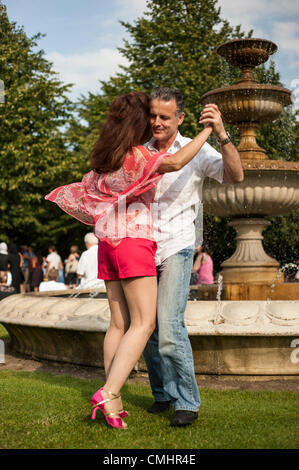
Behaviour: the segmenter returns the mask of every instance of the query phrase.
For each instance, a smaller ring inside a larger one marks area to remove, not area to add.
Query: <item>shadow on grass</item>
[[[66,375],[57,375],[39,370],[33,372],[23,371],[13,371],[9,370],[10,375],[20,378],[29,378],[34,381],[43,383],[51,386],[67,388],[74,391],[76,395],[79,392],[84,401],[90,405],[90,400],[92,396],[105,382],[95,379],[87,379],[77,378]],[[129,384],[125,384],[122,389],[121,393],[124,407],[128,407],[130,409],[137,409],[141,412],[147,413],[146,410],[150,407],[153,402],[153,400],[150,389],[147,385],[136,384],[131,388]],[[92,412],[90,410],[90,414],[83,418],[84,422],[90,425],[94,424],[90,417]],[[2,371],[5,375],[5,370]]]

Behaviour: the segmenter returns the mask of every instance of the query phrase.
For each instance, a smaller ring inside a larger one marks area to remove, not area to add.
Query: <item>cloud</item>
[[[221,8],[221,14],[222,18],[226,19],[233,25],[241,24],[243,30],[247,31],[250,29],[254,29],[254,36],[257,37],[264,34],[271,29],[274,34],[275,32],[274,22],[285,22],[289,20],[299,14],[299,2],[295,2],[294,0],[284,0],[283,3],[279,0],[254,0],[238,2],[237,7],[235,0],[218,0],[217,6]]]
[[[47,59],[53,63],[53,69],[60,74],[60,80],[65,83],[73,83],[74,85],[71,94],[73,98],[79,97],[80,93],[86,94],[88,91],[93,92],[99,92],[100,88],[99,79],[104,81],[115,75],[121,65],[127,65],[127,61],[117,50],[113,49],[104,48],[97,51],[78,54],[64,55],[58,52],[53,52],[47,55]]]
[[[254,36],[259,36],[257,35],[262,31],[258,31],[255,25],[257,18],[260,18],[263,13],[263,11],[267,11],[267,5],[266,7],[267,0],[250,0],[250,2],[244,1],[238,2],[237,7],[235,0],[219,0],[217,6],[221,8],[221,15],[222,19],[228,20],[231,25],[235,26],[239,24],[243,27],[240,29],[248,33],[250,29],[254,29]]]
[[[117,0],[117,7],[119,12],[119,16],[123,19],[130,20],[135,19],[143,14],[146,9],[147,0]]]
[[[147,0],[117,0],[118,5],[125,8],[137,13],[142,13],[146,8]]]
[[[299,27],[298,23],[292,22],[288,22],[282,23],[278,22],[274,24],[273,28],[275,31],[276,38],[280,48],[289,53],[293,53],[299,57]]]
[[[278,51],[273,58],[281,70],[282,79],[287,81],[291,80],[290,73],[291,68],[295,74],[299,59],[299,27],[297,19],[299,14],[299,3],[292,0],[284,0],[284,3],[279,0],[254,0],[238,2],[237,7],[234,0],[219,0],[218,5],[221,9],[221,17],[227,20],[233,25],[241,24],[241,30],[247,32],[253,28],[253,37],[259,37],[273,41],[278,47]]]
[[[278,0],[259,0],[241,1],[236,5],[235,0],[218,0],[217,6],[221,8],[221,18],[229,21],[231,25],[241,24],[241,30],[247,32],[251,29],[255,30],[253,36],[273,40],[278,46],[278,53],[273,57],[284,75],[281,79],[289,81],[296,76],[299,60],[299,25],[296,21],[299,13],[299,3],[292,0],[284,0],[283,4]],[[88,92],[99,92],[100,88],[99,80],[106,80],[117,73],[120,65],[127,65],[127,60],[117,51],[116,47],[120,46],[125,33],[124,29],[120,27],[115,16],[107,18],[100,14],[99,19],[100,23],[99,34],[93,48],[99,46],[94,52],[86,52],[79,54],[65,54],[58,52],[58,48],[47,56],[49,60],[53,62],[54,68],[60,75],[60,79],[65,83],[74,83],[72,98]],[[117,17],[130,22],[143,14],[146,9],[147,0],[114,0],[114,8],[117,12]],[[292,77],[290,72],[292,68]]]

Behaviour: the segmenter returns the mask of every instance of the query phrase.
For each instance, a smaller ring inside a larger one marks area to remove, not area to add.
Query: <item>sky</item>
[[[45,51],[46,58],[53,63],[53,69],[58,72],[61,80],[65,83],[74,83],[70,97],[75,100],[82,94],[100,91],[99,80],[106,80],[120,70],[120,65],[127,65],[126,59],[122,57],[117,48],[123,46],[123,38],[129,38],[124,27],[120,24],[120,20],[132,22],[146,11],[147,0],[4,0],[10,20],[25,28],[26,35],[31,36],[39,32],[47,35],[38,42],[39,48]],[[221,9],[221,17],[229,21],[232,26],[241,24],[241,30],[247,32],[253,28],[253,37],[268,39],[276,43],[279,49],[273,56],[282,81],[285,87],[293,90],[294,107],[299,108],[299,2],[295,0],[226,0],[218,0],[218,5]]]

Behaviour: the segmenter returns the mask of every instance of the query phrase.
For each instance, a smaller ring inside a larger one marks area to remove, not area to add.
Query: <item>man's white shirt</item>
[[[156,265],[160,265],[166,258],[195,243],[196,238],[195,231],[195,222],[197,215],[202,213],[202,190],[204,178],[207,177],[213,178],[222,184],[223,180],[223,163],[222,156],[219,152],[206,142],[195,157],[185,166],[181,170],[164,174],[158,184],[153,205],[154,233],[154,237],[158,246],[155,259]],[[167,152],[173,154],[190,142],[192,139],[184,137],[178,132],[175,140]],[[152,138],[151,140],[143,145],[151,151],[157,153],[158,151],[153,145],[156,139]]]
[[[39,288],[39,292],[52,291],[60,290],[64,290],[68,288],[64,283],[58,282],[53,280],[51,281],[45,281],[40,283]]]
[[[49,264],[49,270],[52,268],[59,269],[59,265],[63,263],[62,262],[61,258],[57,253],[53,252],[51,252],[47,257],[46,259]]]
[[[103,280],[99,280],[97,277],[98,271],[98,245],[93,245],[81,254],[78,264],[77,270],[77,274],[83,276],[78,287],[81,288],[104,288],[105,284]]]

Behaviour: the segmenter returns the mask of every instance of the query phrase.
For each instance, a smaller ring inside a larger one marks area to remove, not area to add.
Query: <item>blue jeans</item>
[[[195,376],[192,350],[187,330],[184,323],[184,315],[188,297],[191,272],[193,260],[193,247],[188,247],[171,256],[165,260],[157,268],[159,286],[158,291],[157,327],[147,343],[143,354],[147,366],[151,388],[155,401],[164,401],[171,400],[175,410],[184,410],[197,411],[200,405],[200,396]]]

